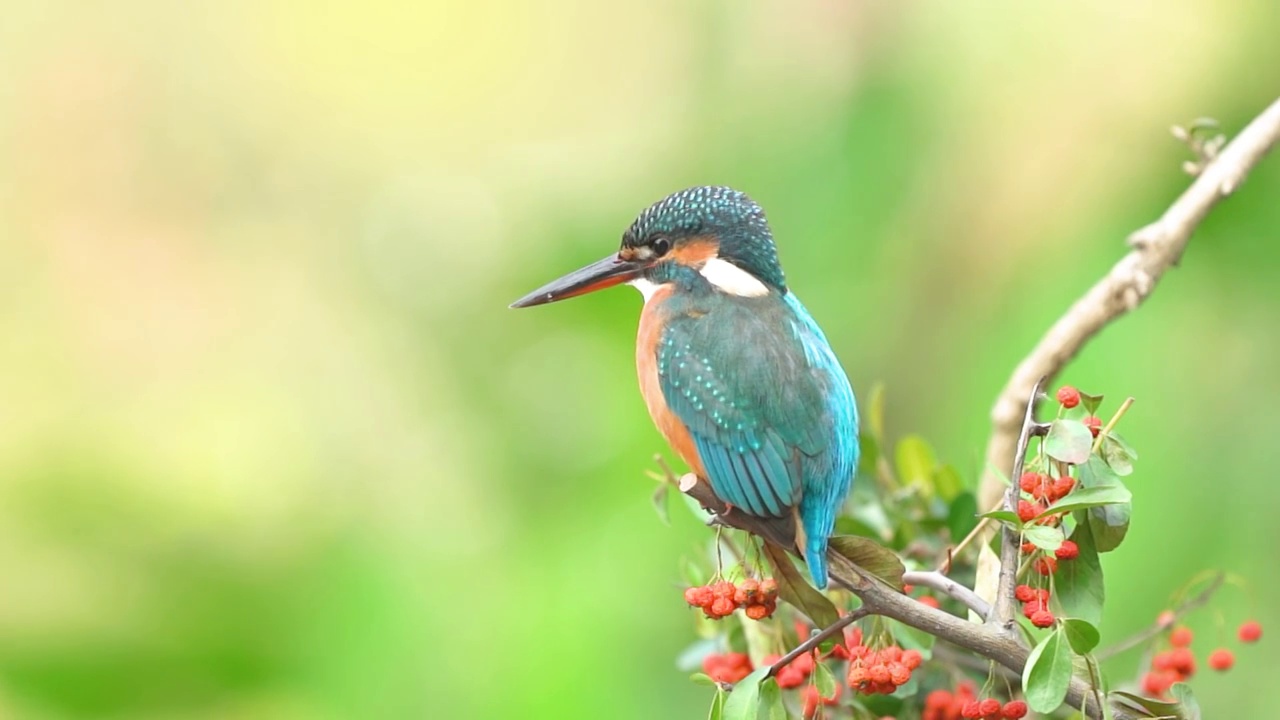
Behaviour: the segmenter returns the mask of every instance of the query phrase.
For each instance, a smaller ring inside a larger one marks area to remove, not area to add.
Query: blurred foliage
[[[824,327],[864,398],[877,381],[889,387],[888,433],[921,432],[970,484],[979,465],[989,403],[1016,361],[1059,312],[1123,252],[1125,235],[1156,216],[1187,182],[1167,126],[1209,114],[1234,133],[1280,88],[1279,6],[1266,0],[1167,4],[871,2],[444,3],[126,2],[6,3],[0,30],[0,568],[0,716],[30,718],[600,717],[690,717],[706,699],[671,663],[689,632],[673,568],[705,532],[687,519],[669,529],[654,520],[643,470],[661,445],[636,393],[631,347],[638,300],[627,290],[519,314],[505,304],[543,281],[609,251],[635,212],[674,189],[710,181],[745,188],[770,211],[792,285]],[[1265,478],[1274,448],[1280,215],[1280,159],[1271,158],[1202,226],[1181,266],[1140,312],[1106,331],[1067,373],[1080,386],[1129,388],[1139,401],[1125,423],[1145,458],[1129,485],[1140,499],[1124,552],[1105,559],[1114,609],[1102,632],[1112,638],[1148,622],[1166,601],[1151,594],[1206,566],[1269,568],[1280,490]],[[1259,685],[1276,655],[1196,688],[1202,702],[1225,716],[1260,717],[1270,698],[1231,689]],[[1280,579],[1257,573],[1257,605],[1223,609],[1274,617]]]

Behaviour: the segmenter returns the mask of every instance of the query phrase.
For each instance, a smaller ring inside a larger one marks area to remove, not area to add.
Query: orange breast
[[[670,409],[666,402],[661,389],[657,369],[657,346],[660,341],[665,318],[663,304],[672,291],[671,287],[661,287],[647,300],[641,315],[637,340],[637,367],[641,391],[652,419],[659,431],[673,449],[695,473],[704,478],[706,474],[687,427]]]

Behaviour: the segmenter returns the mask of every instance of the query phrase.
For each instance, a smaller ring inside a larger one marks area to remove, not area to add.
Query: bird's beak
[[[644,263],[622,259],[615,254],[570,273],[541,287],[513,303],[510,307],[515,308],[529,307],[553,302],[585,294],[624,283],[638,277],[644,267]]]

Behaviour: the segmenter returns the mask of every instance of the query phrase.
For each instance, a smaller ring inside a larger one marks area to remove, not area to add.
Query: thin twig
[[[1226,577],[1225,573],[1219,572],[1209,584],[1199,593],[1194,597],[1180,604],[1173,612],[1173,620],[1166,623],[1157,623],[1109,647],[1095,653],[1096,659],[1101,662],[1149,641],[1163,632],[1175,622],[1188,613],[1206,604],[1223,584]]]
[[[986,618],[991,611],[990,605],[972,590],[937,571],[909,571],[903,574],[903,582],[907,584],[929,588],[945,594],[957,600],[982,617]]]
[[[871,614],[867,608],[860,607],[839,619],[806,640],[771,665],[766,673],[765,677],[771,677],[798,657],[811,651],[829,638],[839,633],[847,626]]]
[[[995,602],[991,612],[985,615],[987,623],[1001,627],[1006,633],[1016,633],[1015,609],[1016,601],[1015,594],[1016,590],[1020,545],[1017,533],[1010,525],[1004,523],[1001,541],[1000,572]],[[1020,494],[1019,480],[1021,476],[1028,447],[1035,423],[1034,413],[1044,382],[1043,377],[1034,384],[1026,403],[1022,427],[1016,447],[1010,484],[1005,494],[1004,503],[1006,509],[1016,513]]]
[[[1001,490],[996,470],[1009,467],[1021,419],[1022,402],[1038,378],[1053,379],[1102,328],[1139,306],[1152,292],[1163,275],[1179,261],[1193,232],[1214,206],[1237,189],[1254,167],[1280,139],[1280,99],[1265,109],[1208,163],[1182,195],[1153,223],[1137,231],[1128,240],[1133,249],[1062,315],[1018,366],[999,395],[991,412],[992,432],[986,451],[987,467],[979,492],[979,506],[993,505]]]
[[[1113,430],[1120,420],[1124,416],[1136,400],[1132,397],[1128,397],[1117,410],[1106,425],[1100,431],[1094,441],[1091,451],[1093,453],[1097,453],[1103,441]]]

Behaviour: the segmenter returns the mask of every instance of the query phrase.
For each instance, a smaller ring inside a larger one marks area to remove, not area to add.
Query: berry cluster
[[[814,653],[810,652],[799,656],[786,665],[780,668],[774,676],[780,689],[787,689],[796,688],[804,685],[816,667]],[[782,656],[778,655],[769,655],[764,658],[763,663],[767,665],[771,665],[779,661]]]
[[[1050,591],[1045,588],[1033,588],[1027,585],[1019,585],[1015,589],[1015,598],[1023,604],[1024,615],[1038,628],[1047,628],[1055,624],[1055,618],[1048,606]]]
[[[738,682],[749,675],[753,670],[749,657],[744,653],[729,652],[721,654],[717,653],[708,654],[703,660],[703,672],[717,682],[730,684]]]
[[[1068,385],[1060,387],[1056,394],[1056,398],[1060,405],[1065,409],[1072,409],[1078,406],[1082,400],[1082,395],[1075,387]],[[1083,423],[1090,429],[1093,436],[1097,437],[1102,427],[1101,421],[1097,416],[1089,415],[1083,419]]]
[[[976,689],[973,683],[966,681],[961,681],[954,692],[946,689],[938,689],[931,692],[925,697],[921,720],[960,720],[962,709],[970,702],[976,699]]]
[[[847,679],[849,686],[857,692],[864,694],[892,694],[899,687],[909,682],[913,671],[922,664],[922,654],[915,650],[903,650],[900,646],[892,645],[875,650],[859,643],[848,648],[850,658]]]
[[[760,580],[748,578],[736,585],[732,582],[720,581],[704,586],[691,587],[685,590],[684,597],[689,605],[701,608],[709,619],[718,619],[731,615],[737,608],[742,608],[747,617],[758,621],[769,617],[776,611],[778,592],[777,582],[771,578]]]
[[[979,699],[971,700],[963,705],[959,717],[969,719],[998,720],[1002,718],[1010,720],[1018,720],[1025,717],[1029,711],[1026,701],[1014,700],[1003,704],[996,698]]]
[[[1153,654],[1151,668],[1142,678],[1143,690],[1156,697],[1164,697],[1173,684],[1187,680],[1196,672],[1196,659],[1190,647],[1194,639],[1194,633],[1187,626],[1175,626],[1168,634],[1169,649]],[[1232,668],[1235,661],[1234,653],[1228,648],[1218,648],[1209,653],[1205,661],[1213,670],[1224,672]],[[1262,630],[1260,623],[1251,620],[1241,624],[1237,631],[1238,640],[1252,644],[1261,638]],[[1158,624],[1164,627],[1172,625],[1174,616],[1170,611],[1166,611],[1158,618]]]

